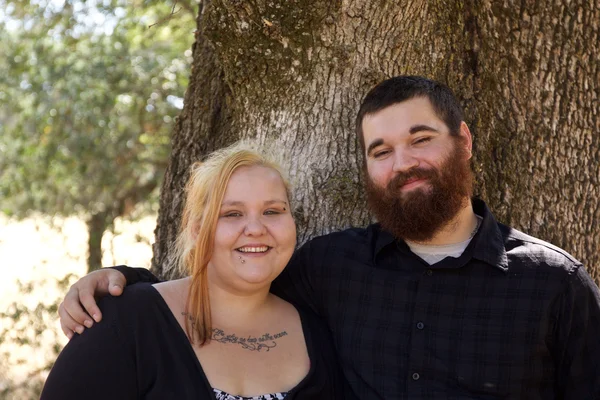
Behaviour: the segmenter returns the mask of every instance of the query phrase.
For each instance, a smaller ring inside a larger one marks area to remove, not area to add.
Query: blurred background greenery
[[[118,238],[124,228],[116,228],[119,221],[154,220],[159,189],[170,149],[170,132],[182,107],[191,62],[197,5],[193,0],[171,2],[108,0],[87,1],[65,0],[0,1],[0,218],[0,263],[3,271],[32,268],[53,269],[53,259],[44,259],[45,266],[32,265],[7,259],[8,235],[17,224],[34,222],[38,232],[41,226],[53,233],[39,238],[61,235],[72,217],[79,222],[78,238],[76,262],[85,266],[74,271],[60,269],[61,274],[34,274],[36,279],[10,285],[19,289],[21,296],[7,298],[4,290],[0,307],[0,398],[36,398],[54,358],[64,343],[56,331],[56,306],[74,276],[103,266],[103,237],[106,252],[107,235]],[[47,354],[42,362],[16,377],[15,367],[27,365],[32,354]],[[24,252],[37,252],[44,245],[29,234]],[[143,234],[134,234],[135,240],[149,247],[152,235],[146,225]],[[35,298],[44,285],[54,289],[42,299]],[[23,281],[23,276],[7,274]]]

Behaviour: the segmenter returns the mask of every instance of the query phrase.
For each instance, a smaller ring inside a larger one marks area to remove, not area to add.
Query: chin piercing
[[[240,256],[237,257],[240,259],[241,263],[245,263],[245,260]]]

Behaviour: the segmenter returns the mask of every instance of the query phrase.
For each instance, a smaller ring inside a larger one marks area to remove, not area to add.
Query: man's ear
[[[464,140],[463,146],[464,146],[466,150],[468,155],[467,159],[470,159],[472,156],[472,136],[470,131],[467,125],[463,120],[460,125],[459,136],[464,137],[463,141]]]

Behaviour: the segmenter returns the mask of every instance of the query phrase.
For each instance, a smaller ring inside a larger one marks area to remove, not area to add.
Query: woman
[[[101,301],[105,320],[70,341],[58,358],[49,376],[41,399],[138,399],[299,399],[344,398],[341,375],[335,362],[336,357],[326,332],[312,315],[300,310],[269,292],[270,285],[289,261],[296,243],[295,224],[291,213],[289,187],[279,166],[242,144],[212,153],[205,162],[194,166],[187,187],[187,196],[179,236],[175,247],[180,266],[190,277],[156,284],[141,284],[130,287],[118,298],[107,297]]]

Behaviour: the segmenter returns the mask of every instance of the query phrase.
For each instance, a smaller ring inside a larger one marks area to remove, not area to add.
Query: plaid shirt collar
[[[464,266],[473,258],[477,259],[501,270],[506,273],[508,272],[508,261],[502,233],[496,220],[483,200],[477,199],[472,199],[473,208],[475,213],[483,218],[481,225],[466,249],[460,257],[447,259],[433,265],[432,268],[459,268]],[[410,250],[407,244],[402,240],[396,241],[392,234],[383,230],[379,224],[373,224],[367,229],[375,241],[373,257],[374,264],[376,265],[375,260],[381,251],[396,242],[400,250],[414,255]]]

